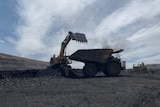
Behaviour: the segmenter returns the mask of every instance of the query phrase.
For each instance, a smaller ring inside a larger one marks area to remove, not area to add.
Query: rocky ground
[[[106,77],[102,74],[98,74],[95,78],[80,78],[74,79],[62,77],[59,73],[55,71],[53,72],[45,68],[49,65],[49,63],[40,61],[32,60],[28,59],[0,53],[0,73],[2,76],[0,76],[0,107],[160,107],[160,73],[151,74],[134,74],[131,72],[125,72],[123,71],[119,77]],[[35,69],[41,69],[37,76],[28,76],[29,72],[34,73]],[[15,75],[11,76],[5,76],[3,75],[8,75],[8,71]],[[20,70],[20,75],[16,75]],[[81,70],[76,70],[79,71]]]
[[[105,77],[104,75],[100,74],[93,78],[85,78],[73,79],[61,77],[57,77],[47,76],[36,77],[10,78],[0,79],[0,105],[3,107],[160,107],[160,74],[122,74],[118,77]]]

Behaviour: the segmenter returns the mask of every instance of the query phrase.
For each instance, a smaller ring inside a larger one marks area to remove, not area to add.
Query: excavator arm
[[[68,59],[67,61],[65,54],[64,56],[65,50],[67,46],[70,41],[71,40],[75,40],[81,42],[87,42],[87,40],[85,36],[85,34],[80,33],[76,33],[68,32],[68,34],[64,40],[61,44],[61,48],[60,51],[59,56],[55,57],[55,55],[51,58],[50,63],[52,65],[61,64],[65,64],[63,63],[67,64],[68,63]]]
[[[72,38],[72,32],[69,32],[65,39],[64,40],[61,44],[61,47],[59,56],[60,58],[64,57],[64,55],[66,47]]]

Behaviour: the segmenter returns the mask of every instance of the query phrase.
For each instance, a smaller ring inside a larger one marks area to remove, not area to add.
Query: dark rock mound
[[[13,56],[14,55],[9,55],[0,53],[0,71],[13,70],[22,70],[37,69],[43,69],[48,68],[46,67],[50,65],[48,64],[50,63],[41,61],[29,59],[21,57]]]

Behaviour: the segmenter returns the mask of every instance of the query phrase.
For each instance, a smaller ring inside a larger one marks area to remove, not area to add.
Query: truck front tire
[[[112,62],[108,64],[106,68],[105,68],[103,72],[105,75],[114,77],[119,75],[120,71],[120,64],[116,62]]]

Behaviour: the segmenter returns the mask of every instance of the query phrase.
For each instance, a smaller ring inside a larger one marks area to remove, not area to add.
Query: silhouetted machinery
[[[70,65],[69,66],[70,62],[69,59],[82,62],[85,64],[82,70],[83,74],[87,77],[92,77],[96,75],[98,73],[96,72],[102,71],[105,75],[110,76],[118,76],[123,68],[121,65],[121,59],[113,56],[114,53],[118,53],[123,51],[123,49],[122,49],[115,51],[112,49],[89,49],[77,50],[76,52],[69,56],[67,56],[63,53],[65,53],[65,49],[68,44],[70,40],[75,40],[81,42],[87,42],[87,40],[85,36],[85,34],[79,33],[75,33],[69,32],[64,41],[62,42],[61,47],[60,53],[59,56],[55,57],[55,55],[51,58],[50,62],[50,66],[53,68],[58,68],[61,72],[63,76],[69,77],[73,77],[77,76],[75,72],[76,71],[73,71]]]

